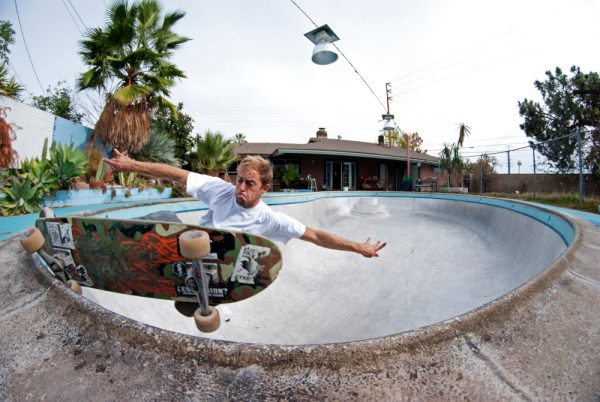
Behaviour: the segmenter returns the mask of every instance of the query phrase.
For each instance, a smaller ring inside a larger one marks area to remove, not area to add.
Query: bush
[[[73,146],[72,144],[65,146],[59,144],[50,148],[50,156],[48,162],[48,167],[51,175],[52,175],[56,178],[59,189],[68,189],[71,183],[76,179],[84,175],[86,171],[86,167],[88,163],[88,159],[83,152]]]

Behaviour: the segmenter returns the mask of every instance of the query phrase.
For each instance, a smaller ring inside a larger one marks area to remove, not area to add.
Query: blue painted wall
[[[92,129],[70,121],[56,115],[55,120],[53,134],[53,141],[58,144],[62,144],[66,145],[71,144],[83,151],[85,150],[85,145],[89,139],[92,133]]]

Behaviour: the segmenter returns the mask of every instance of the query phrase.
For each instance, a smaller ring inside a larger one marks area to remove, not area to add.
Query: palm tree
[[[195,139],[195,146],[193,151],[190,156],[192,170],[205,174],[216,176],[221,172],[226,172],[230,165],[237,161],[238,157],[234,154],[233,150],[235,146],[235,142],[230,139],[224,139],[223,135],[219,132],[213,133],[209,129],[202,138],[198,134]]]
[[[458,175],[463,172],[465,167],[465,163],[461,156],[459,152],[460,148],[457,144],[448,144],[444,143],[444,146],[442,150],[439,155],[440,157],[440,169],[447,171],[448,177],[448,186],[449,188],[453,175],[456,180],[458,180]]]
[[[117,0],[108,7],[106,27],[90,29],[81,43],[80,55],[90,68],[78,78],[78,89],[105,89],[108,93],[105,106],[95,126],[94,136],[108,145],[124,151],[138,151],[149,138],[150,115],[159,104],[168,107],[176,113],[176,107],[166,99],[176,78],[185,78],[185,73],[169,60],[175,50],[190,39],[178,35],[172,31],[173,25],[184,16],[184,12],[178,11],[166,14],[162,17],[162,10],[156,0],[148,0],[136,1],[130,5],[127,0]]]
[[[242,133],[236,133],[233,138],[233,141],[237,144],[242,144],[247,143],[247,141],[245,135]]]
[[[471,128],[468,126],[463,122],[462,122],[458,124],[459,128],[459,137],[457,143],[458,147],[462,147],[463,146],[464,138],[470,135],[471,133]]]
[[[450,187],[450,175],[452,167],[452,156],[453,152],[454,144],[450,144],[444,143],[443,148],[440,152],[439,157],[440,155],[440,169],[446,171],[448,175],[447,178],[447,186]]]
[[[458,182],[459,186],[462,187],[462,175],[465,168],[465,163],[461,156],[459,152],[460,148],[458,145],[455,145],[452,150],[451,169],[454,176],[456,182]]]
[[[18,100],[20,99],[20,94],[23,92],[24,88],[23,86],[15,81],[14,77],[10,76],[8,71],[5,65],[0,65],[0,94],[7,97]]]

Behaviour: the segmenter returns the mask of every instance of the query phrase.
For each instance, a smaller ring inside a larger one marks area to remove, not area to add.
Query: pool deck
[[[337,344],[285,346],[231,343],[187,336],[141,324],[109,312],[69,291],[59,282],[40,269],[29,269],[32,263],[14,237],[0,242],[0,258],[3,262],[0,305],[0,400],[356,400],[599,400],[600,396],[600,237],[599,227],[573,214],[564,216],[575,226],[575,238],[567,252],[534,280],[494,302],[456,318],[424,328],[378,339]]]

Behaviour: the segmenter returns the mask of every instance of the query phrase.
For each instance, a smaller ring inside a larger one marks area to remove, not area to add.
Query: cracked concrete
[[[289,346],[232,343],[188,336],[145,325],[116,315],[73,293],[35,264],[21,249],[15,237],[0,243],[0,258],[3,262],[0,307],[0,400],[179,400],[485,400],[570,400],[587,401],[600,400],[600,294],[598,287],[600,252],[600,229],[576,218],[568,218],[576,226],[576,239],[565,254],[540,275],[520,288],[478,309],[450,320],[419,329],[377,339],[336,344]]]

